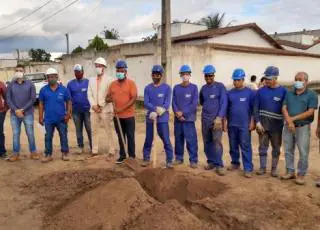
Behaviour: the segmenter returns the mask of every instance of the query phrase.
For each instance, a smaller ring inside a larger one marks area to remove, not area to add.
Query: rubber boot
[[[272,161],[271,176],[274,177],[278,177],[279,175],[278,171],[277,170],[277,166],[279,161],[279,157],[272,157]]]
[[[265,156],[260,156],[260,169],[266,169],[267,163],[267,155]]]

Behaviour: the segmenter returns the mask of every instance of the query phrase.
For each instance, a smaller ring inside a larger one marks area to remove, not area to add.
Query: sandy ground
[[[291,181],[284,181],[266,176],[261,177],[255,176],[251,179],[246,179],[242,176],[242,172],[228,172],[225,177],[218,177],[215,173],[204,171],[205,159],[200,133],[200,120],[196,121],[199,134],[199,155],[200,165],[198,169],[192,170],[187,165],[177,167],[173,170],[161,169],[165,158],[159,138],[156,142],[157,150],[157,169],[140,169],[138,160],[142,158],[142,148],[145,136],[145,128],[141,114],[137,120],[136,137],[136,149],[138,162],[129,162],[119,167],[114,164],[117,156],[113,158],[107,158],[103,156],[88,160],[84,160],[86,155],[80,156],[75,154],[76,140],[73,122],[69,122],[69,141],[72,155],[70,163],[60,161],[59,142],[57,132],[54,140],[55,160],[48,164],[28,160],[27,139],[23,129],[21,139],[22,148],[26,158],[16,164],[0,160],[0,229],[153,229],[293,229],[320,229],[320,190],[314,187],[314,181],[320,173],[320,159],[318,144],[314,134],[314,124],[312,134],[312,144],[310,156],[310,167],[306,186],[297,186]],[[12,148],[12,133],[8,114],[5,126],[6,142],[9,153]],[[44,151],[44,138],[41,128],[35,127],[37,147],[40,153]],[[259,167],[257,149],[257,135],[253,133],[254,164],[256,169]],[[230,159],[228,152],[228,141],[226,133],[223,140],[225,165],[229,165]],[[279,169],[284,173],[284,157],[282,153]],[[107,138],[104,133],[101,140],[102,146]],[[171,126],[171,138],[173,138],[173,126]]]

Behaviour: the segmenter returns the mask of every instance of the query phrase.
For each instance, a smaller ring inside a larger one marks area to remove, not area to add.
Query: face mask
[[[103,69],[104,68],[97,67],[96,66],[95,71],[98,76],[102,75]]]
[[[161,78],[152,78],[154,84],[159,84],[161,80]]]
[[[49,79],[48,81],[49,85],[53,85],[57,84],[57,79]]]
[[[295,81],[294,86],[295,89],[303,89],[304,87],[304,82],[300,81]]]
[[[119,72],[116,73],[116,78],[119,80],[123,80],[125,77],[125,73]]]
[[[24,77],[24,73],[22,72],[15,72],[14,78],[17,79],[22,79]]]
[[[184,82],[188,82],[190,80],[191,76],[192,75],[183,75],[181,78],[182,81]]]

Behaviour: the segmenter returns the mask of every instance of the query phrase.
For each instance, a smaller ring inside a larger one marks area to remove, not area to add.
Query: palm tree
[[[209,15],[208,16],[201,19],[200,22],[201,24],[206,25],[208,29],[215,29],[223,27],[224,21],[225,13],[221,13],[221,15],[218,11],[217,13]],[[231,20],[225,27],[226,27],[230,26],[235,20]]]

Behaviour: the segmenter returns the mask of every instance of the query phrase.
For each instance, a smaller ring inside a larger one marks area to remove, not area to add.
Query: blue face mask
[[[125,73],[120,72],[116,72],[116,78],[120,80],[123,80],[125,77]]]
[[[303,89],[304,87],[304,82],[300,81],[295,81],[294,86],[295,89]]]

